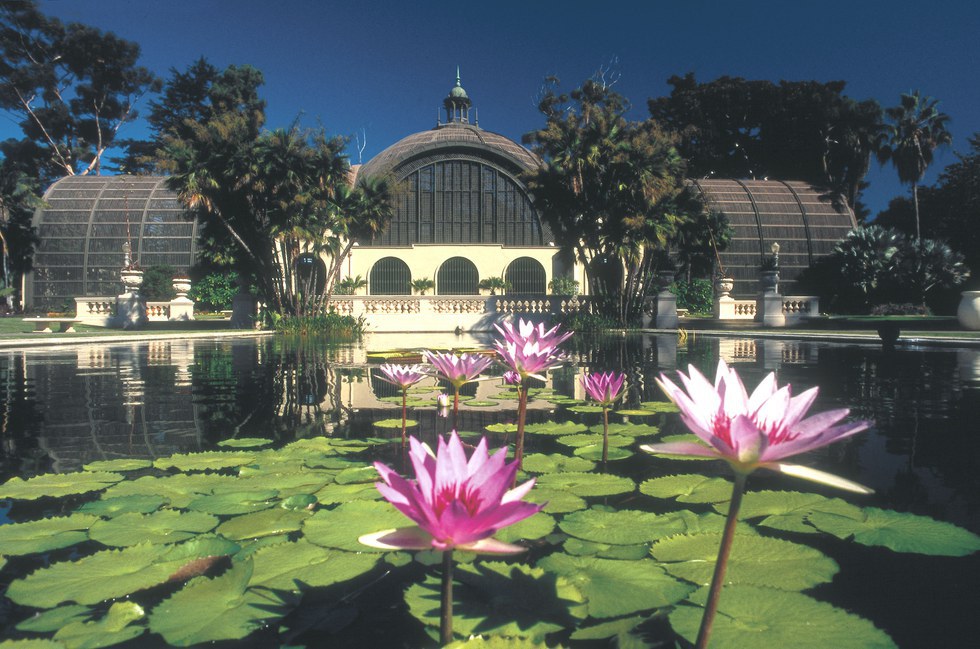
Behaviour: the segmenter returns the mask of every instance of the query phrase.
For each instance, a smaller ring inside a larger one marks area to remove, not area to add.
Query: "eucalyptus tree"
[[[916,239],[921,239],[918,187],[928,167],[932,162],[935,149],[953,142],[947,127],[950,117],[939,111],[937,99],[922,96],[917,91],[902,94],[899,105],[885,110],[888,120],[877,155],[882,164],[890,162],[895,166],[900,182],[911,186],[916,228]]]
[[[139,45],[107,32],[77,23],[64,24],[41,13],[31,0],[0,2],[0,108],[19,124],[25,137],[35,143],[42,185],[60,176],[100,172],[105,154],[114,145],[123,126],[137,117],[136,105],[146,93],[156,91],[160,82],[149,70],[137,64],[140,54]]]
[[[20,277],[31,268],[32,255],[37,239],[32,223],[33,212],[42,202],[38,197],[39,187],[36,179],[17,166],[15,160],[5,157],[0,160],[0,246],[2,250],[2,274],[0,278],[0,296],[6,304],[9,311],[13,309],[13,295],[20,283]]]
[[[682,222],[704,209],[684,184],[684,164],[674,145],[674,139],[652,121],[632,122],[625,118],[630,104],[598,77],[587,81],[567,95],[558,92],[557,79],[550,79],[538,106],[546,121],[544,127],[523,137],[543,160],[543,165],[525,176],[538,213],[550,226],[560,247],[573,252],[585,270],[590,291],[623,325],[638,317],[644,296],[648,294],[657,263]]]

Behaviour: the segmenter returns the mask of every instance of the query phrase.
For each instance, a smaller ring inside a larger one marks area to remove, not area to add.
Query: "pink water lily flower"
[[[416,476],[415,482],[407,480],[379,461],[374,464],[383,481],[376,486],[384,497],[418,526],[382,531],[360,537],[359,541],[372,547],[389,550],[447,550],[458,549],[491,554],[514,554],[527,549],[490,538],[500,529],[524,519],[539,511],[544,506],[521,501],[535,483],[532,479],[513,489],[509,489],[517,471],[517,462],[506,463],[506,449],[501,449],[492,455],[488,452],[486,438],[482,438],[469,459],[457,434],[454,430],[447,440],[440,437],[437,454],[433,454],[429,447],[412,436],[410,455]]]
[[[542,322],[537,325],[520,319],[517,328],[509,321],[494,325],[503,338],[495,341],[496,352],[506,364],[523,379],[530,377],[545,380],[543,373],[558,366],[563,357],[558,349],[559,345],[570,337],[573,332],[561,332],[559,325],[547,330]]]
[[[378,367],[384,375],[377,375],[377,378],[403,389],[407,389],[428,376],[422,365],[406,365],[384,364]]]
[[[438,376],[445,379],[457,389],[466,383],[476,379],[492,362],[491,358],[481,355],[472,355],[465,353],[458,355],[448,352],[434,352],[427,350],[424,353],[427,361],[434,366]]]
[[[583,375],[581,379],[581,383],[587,394],[598,403],[605,406],[610,406],[621,397],[625,379],[625,374],[610,371],[606,373],[594,373]]]
[[[714,457],[727,461],[736,473],[745,475],[759,467],[861,493],[872,493],[868,488],[835,475],[804,466],[782,462],[785,458],[824,446],[867,429],[870,422],[862,421],[837,424],[850,413],[848,409],[831,410],[803,418],[817,396],[818,388],[812,388],[794,397],[788,384],[778,389],[774,373],[770,373],[750,395],[735,371],[722,360],[718,365],[714,386],[694,366],[689,366],[689,376],[679,373],[687,392],[662,375],[658,383],[667,395],[680,409],[682,419],[689,429],[709,446],[688,442],[653,444],[640,447],[645,451],[658,454]]]

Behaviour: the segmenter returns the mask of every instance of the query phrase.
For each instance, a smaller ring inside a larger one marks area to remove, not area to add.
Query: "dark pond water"
[[[75,471],[90,461],[128,457],[152,458],[214,448],[216,442],[231,437],[271,437],[284,441],[318,435],[377,435],[373,421],[398,416],[398,405],[381,399],[395,395],[390,386],[372,378],[364,349],[468,345],[488,340],[376,335],[360,346],[334,347],[309,341],[296,343],[276,337],[207,341],[159,341],[141,344],[89,345],[53,350],[31,349],[0,352],[0,479],[54,471]],[[774,370],[781,384],[822,387],[816,410],[843,406],[876,423],[871,431],[807,458],[807,462],[875,488],[875,496],[860,503],[931,516],[980,532],[980,349],[901,348],[885,353],[879,346],[745,338],[639,336],[586,339],[579,335],[569,342],[569,365],[553,374],[551,388],[575,396],[580,369],[627,371],[629,379],[628,405],[663,398],[652,378],[693,364],[711,375],[719,357],[736,367],[749,387]],[[904,647],[968,646],[980,600],[980,558],[930,558],[850,545],[842,552],[839,545],[823,549],[842,565],[832,585],[817,588],[815,595],[870,619]],[[473,431],[513,418],[513,401],[494,406],[462,408],[458,428]],[[411,412],[423,437],[431,439],[452,425],[428,407]],[[814,490],[811,484],[760,475],[753,476],[750,487]],[[623,469],[639,479],[650,477],[664,465],[638,457]],[[547,402],[532,403],[529,420],[569,416]],[[485,383],[466,387],[477,401],[484,400]]]

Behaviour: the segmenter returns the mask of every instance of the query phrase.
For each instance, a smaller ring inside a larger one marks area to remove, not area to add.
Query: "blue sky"
[[[322,124],[330,133],[367,136],[363,162],[408,134],[433,127],[443,97],[454,83],[456,65],[460,66],[463,84],[479,111],[480,126],[515,139],[543,123],[534,102],[546,75],[557,75],[569,90],[603,66],[612,66],[621,76],[616,88],[634,103],[633,118],[647,118],[646,99],[669,93],[667,78],[693,71],[701,82],[727,75],[751,79],[847,81],[846,94],[856,99],[875,98],[885,107],[897,104],[900,93],[916,89],[941,101],[941,109],[952,117],[953,148],[939,153],[927,181],[967,147],[967,138],[980,130],[980,4],[969,0],[808,2],[660,0],[595,2],[535,0],[486,2],[277,0],[41,0],[41,11],[68,21],[80,21],[140,43],[143,64],[165,77],[171,67],[182,70],[202,55],[216,65],[251,64],[265,73],[268,127],[286,127],[299,116],[304,125]],[[874,161],[865,198],[874,214],[906,189],[899,185],[891,168],[880,169]],[[18,135],[13,122],[0,118],[0,138]],[[142,136],[143,124],[134,124],[122,136]]]

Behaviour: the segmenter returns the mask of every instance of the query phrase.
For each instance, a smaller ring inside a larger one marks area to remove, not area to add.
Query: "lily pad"
[[[887,634],[875,627],[871,622],[799,593],[746,585],[726,585],[723,590],[711,637],[711,649],[783,649],[787,647],[798,649],[894,649],[896,645]],[[696,640],[703,611],[701,606],[677,606],[668,618],[675,631],[692,643]],[[689,598],[702,605],[706,598],[707,588],[702,588]]]
[[[597,434],[576,434],[559,437],[557,441],[564,445],[577,448],[577,447],[601,445],[603,441],[603,437],[601,433]],[[609,434],[609,447],[623,447],[628,446],[634,442],[633,438]]]
[[[679,408],[670,401],[647,401],[639,404],[644,410],[662,413],[668,413],[679,412]]]
[[[630,545],[648,542],[656,539],[657,535],[651,531],[657,528],[658,520],[665,516],[652,513],[629,510],[605,511],[591,509],[571,513],[565,516],[558,526],[566,533],[584,540],[611,544]]]
[[[499,401],[487,400],[477,400],[468,400],[462,404],[468,407],[490,407],[494,406],[499,405]]]
[[[745,520],[764,517],[758,524],[780,530],[805,533],[818,533],[818,529],[806,521],[815,511],[859,521],[864,515],[860,507],[848,503],[838,498],[830,498],[811,493],[783,491],[746,492],[739,511],[739,518]],[[727,505],[719,505],[716,509],[721,513],[727,513]]]
[[[327,551],[322,547],[305,540],[261,547],[251,555],[254,566],[249,586],[262,586],[277,590],[300,591],[305,587],[325,587],[355,578],[373,569],[379,560],[379,555],[348,552],[337,550]]]
[[[588,472],[595,468],[595,463],[587,459],[555,453],[556,454],[529,454],[524,456],[522,468],[525,472],[534,473]]]
[[[32,616],[17,624],[15,628],[20,631],[39,633],[54,632],[71,622],[88,620],[92,615],[93,607],[76,604],[71,604],[36,613]]]
[[[147,495],[163,497],[173,508],[184,508],[197,496],[214,492],[224,487],[232,490],[242,488],[240,482],[232,476],[208,473],[198,473],[194,474],[179,474],[162,477],[145,476],[135,480],[130,480],[114,485],[103,494],[103,499],[135,495]]]
[[[326,505],[350,502],[364,500],[378,500],[382,498],[374,483],[357,483],[348,485],[328,484],[314,494],[319,502]]]
[[[630,617],[614,620],[586,627],[582,627],[578,629],[571,634],[570,639],[575,640],[601,640],[627,634],[641,624],[649,619],[647,616],[634,616]],[[622,640],[616,643],[620,647],[624,646]]]
[[[575,405],[567,408],[569,411],[582,414],[601,413],[603,412],[603,407],[594,405]]]
[[[0,525],[0,549],[3,555],[24,555],[68,547],[87,540],[89,527],[101,520],[95,516],[84,514],[73,514],[69,516],[49,518],[33,521]]]
[[[603,453],[602,444],[598,443],[580,447],[575,449],[574,454],[575,456],[594,461],[602,461],[602,457]],[[610,446],[607,450],[607,460],[612,461],[627,459],[633,456],[634,452],[625,448]]]
[[[615,415],[616,414],[629,417],[639,417],[650,416],[659,414],[655,411],[640,409],[622,409],[613,411]]]
[[[590,617],[598,618],[618,617],[632,613],[671,605],[683,599],[694,590],[694,586],[682,582],[669,575],[654,562],[649,560],[631,561],[621,561],[588,557],[577,557],[556,552],[538,561],[539,567],[569,579],[586,598]]]
[[[194,541],[177,546],[142,544],[120,550],[105,550],[75,561],[64,561],[37,570],[23,578],[14,580],[7,590],[7,596],[16,603],[41,608],[52,608],[64,602],[73,602],[90,605],[121,597],[165,582],[190,562],[201,557],[222,555],[227,552],[228,543],[215,540],[198,543]]]
[[[162,497],[155,495],[133,495],[108,498],[104,498],[86,503],[78,508],[78,512],[109,518],[126,513],[150,513],[161,507],[166,501]]]
[[[897,552],[911,552],[939,556],[964,556],[980,551],[980,537],[962,528],[924,516],[866,507],[860,520],[825,512],[814,512],[808,518],[809,522],[820,530],[841,538],[852,537],[854,541],[865,545],[886,547]]]
[[[25,480],[15,477],[0,486],[0,498],[7,498],[23,500],[34,500],[44,497],[60,498],[66,496],[93,492],[105,489],[124,479],[124,476],[118,473],[101,471],[84,471],[75,473],[53,474],[44,474]]]
[[[246,452],[222,451],[207,451],[207,452],[184,454],[175,454],[166,458],[161,458],[154,461],[154,467],[165,470],[173,467],[183,472],[196,471],[217,470],[243,466],[254,460],[254,455]]]
[[[634,437],[634,438],[658,435],[661,429],[657,426],[647,424],[627,423],[610,423],[608,429],[609,435],[616,435]],[[589,431],[595,433],[602,434],[603,430],[603,424],[589,426]]]
[[[233,438],[220,441],[216,445],[226,448],[257,448],[271,445],[274,441],[272,440],[264,438],[248,437],[242,438]]]
[[[588,541],[574,537],[570,537],[565,540],[562,547],[567,554],[575,556],[592,556],[609,559],[628,560],[637,560],[647,558],[649,554],[649,544],[625,545],[618,545]]]
[[[604,474],[570,472],[557,474],[545,474],[538,477],[537,485],[543,489],[551,489],[564,490],[581,497],[606,496],[633,492],[636,486],[632,480],[626,477]]]
[[[575,625],[576,620],[584,618],[586,614],[583,597],[573,585],[563,577],[521,564],[510,564],[498,562],[483,562],[456,566],[455,573],[457,584],[454,590],[454,631],[458,636],[467,637],[478,634],[497,635],[543,641],[546,635]],[[430,576],[422,583],[411,585],[404,596],[412,615],[430,627],[439,628],[440,582],[438,576]]]
[[[363,535],[382,530],[403,527],[412,522],[388,502],[369,501],[356,501],[342,504],[331,510],[321,510],[305,521],[303,525],[304,538],[318,546],[342,549],[354,552],[380,552],[380,550],[360,544],[357,539]]]
[[[527,539],[531,540],[543,538],[552,532],[555,526],[555,521],[553,517],[543,512],[538,512],[527,518],[504,528],[495,533],[494,538],[507,543],[513,543],[522,539]]]
[[[150,616],[150,629],[162,635],[170,645],[183,647],[201,643],[240,639],[286,614],[292,607],[281,595],[268,589],[247,588],[253,573],[252,561],[235,562],[230,570],[215,578],[199,577],[155,607]]]
[[[133,458],[122,458],[120,459],[96,461],[83,465],[83,469],[87,471],[96,471],[123,472],[144,469],[148,468],[152,466],[152,462],[148,460]]]
[[[685,474],[668,476],[646,480],[639,487],[641,493],[658,498],[675,498],[678,502],[691,503],[711,503],[728,502],[731,498],[733,486],[731,482],[722,478],[705,476],[697,474]]]
[[[485,426],[485,428],[488,432],[499,433],[513,433],[517,431],[517,425],[512,423],[496,423]]]
[[[306,519],[312,514],[306,510],[291,510],[277,507],[235,517],[219,525],[216,532],[227,538],[238,541],[275,535],[299,530]]]
[[[144,609],[135,602],[126,601],[113,603],[106,614],[101,619],[85,621],[77,620],[70,622],[56,632],[53,639],[63,643],[71,649],[97,649],[121,643],[142,635],[146,630],[146,626],[131,624],[145,617]]]
[[[266,509],[273,506],[278,495],[278,490],[268,489],[267,490],[232,492],[200,496],[191,501],[187,506],[189,510],[224,516],[231,515],[238,515]]]
[[[214,528],[219,522],[217,517],[201,512],[180,512],[173,510],[160,510],[149,514],[128,513],[95,523],[89,530],[89,538],[108,546],[119,547],[134,546],[144,542],[164,544],[184,541]]]
[[[839,569],[837,563],[812,547],[774,538],[735,534],[726,574],[726,584],[744,584],[771,587],[794,591],[803,590],[830,581]],[[651,546],[651,555],[664,564],[664,568],[671,574],[699,585],[710,583],[722,534],[707,533],[667,538]]]
[[[537,484],[525,498],[527,501],[537,503],[546,503],[542,511],[551,514],[557,514],[570,512],[585,509],[589,506],[583,498],[562,490],[556,489],[541,488]]]
[[[531,434],[557,436],[569,435],[585,431],[588,428],[583,424],[572,422],[553,422],[549,421],[535,424],[530,424],[525,427],[525,432]]]
[[[342,485],[351,484],[376,483],[379,479],[379,475],[376,469],[372,466],[363,466],[365,467],[349,468],[344,470],[337,474],[335,478],[335,482]]]
[[[401,417],[396,419],[386,419],[375,421],[373,425],[378,428],[385,429],[400,429],[402,426],[402,421]],[[419,421],[408,419],[405,423],[406,428],[412,428],[419,425]]]

